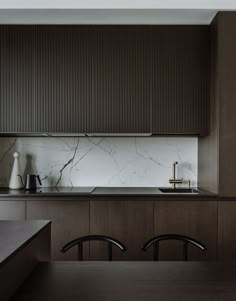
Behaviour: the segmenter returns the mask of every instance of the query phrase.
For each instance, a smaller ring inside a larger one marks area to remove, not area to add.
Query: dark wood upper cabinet
[[[189,134],[208,135],[209,129],[210,79],[210,34],[208,26],[153,26],[151,35],[153,38],[153,72],[151,77],[152,81],[152,132],[155,134]]]
[[[149,39],[150,37],[148,27],[136,26],[100,26],[98,27],[89,27],[88,37],[91,47],[89,52],[88,61],[85,71],[90,82],[88,86],[91,91],[88,101],[91,105],[90,112],[91,124],[90,131],[100,133],[150,133],[151,129],[150,116],[150,101],[151,97],[150,82],[150,74]]]
[[[147,63],[148,53],[148,28],[139,26],[17,26],[0,26],[1,44],[1,119],[0,132],[38,132],[107,133],[150,132],[150,69]]]
[[[84,26],[72,25],[0,25],[0,133],[18,132],[41,133],[49,132],[60,133],[133,133],[174,134],[195,134],[204,135],[208,133],[209,93],[209,31],[207,26],[134,26],[120,25],[100,26],[88,25]]]

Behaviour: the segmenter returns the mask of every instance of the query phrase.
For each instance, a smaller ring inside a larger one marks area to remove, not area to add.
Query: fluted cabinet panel
[[[58,26],[54,25],[43,26],[0,26],[1,42],[1,132],[103,132],[108,133],[115,132],[150,132],[150,81],[148,57],[148,28],[139,26]]]
[[[210,73],[210,34],[208,26],[155,26],[152,28],[153,44],[153,63],[152,84],[152,132],[156,134],[197,134],[204,135],[208,134],[209,129],[209,125]]]
[[[33,115],[35,98],[34,97],[33,88],[34,84],[33,71],[33,63],[34,59],[32,51],[29,51],[32,49],[33,41],[29,38],[31,29],[26,27],[24,30],[16,31],[10,26],[1,26],[0,34],[1,62],[0,66],[1,86],[0,104],[1,112],[1,117],[0,122],[1,128],[1,132],[9,132],[13,131],[15,132],[34,131],[34,120]]]
[[[94,27],[86,27],[86,37],[87,35],[86,48],[90,50],[84,54],[87,62],[85,68],[87,75],[90,80],[90,88],[87,92],[89,103],[91,104],[90,111],[92,121],[90,130],[93,132],[117,133],[128,132],[150,132],[150,99],[151,95],[150,86],[150,62],[148,56],[148,46],[149,39],[147,27],[135,26],[106,26],[102,27],[97,27],[93,35]],[[94,45],[96,45],[96,51],[94,51]]]
[[[0,25],[0,133],[18,132],[43,133],[47,132],[58,133],[139,133],[170,134],[206,134],[208,130],[209,98],[209,31],[207,26],[182,26],[96,25]]]

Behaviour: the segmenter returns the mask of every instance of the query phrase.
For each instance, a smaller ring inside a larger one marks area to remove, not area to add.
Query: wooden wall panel
[[[209,27],[205,26],[154,26],[152,35],[153,39],[153,49],[152,104],[153,109],[152,116],[152,132],[156,134],[197,134],[206,135],[209,131],[209,95],[210,88],[209,84],[210,74],[210,34]]]
[[[236,12],[220,12],[218,16],[218,45],[219,49],[218,62],[219,84],[219,100],[220,104],[219,107],[219,195],[225,197],[236,197],[236,172],[235,174],[236,166],[235,154],[236,152],[236,120],[235,116],[236,108],[236,62],[235,56],[236,50]]]
[[[236,121],[235,117],[236,105],[236,87],[235,83],[236,73],[236,61],[235,57],[236,49],[236,12],[219,12],[211,24],[213,41],[212,48],[211,86],[211,132],[210,136],[199,140],[199,182],[201,187],[211,191],[218,192],[221,197],[236,197],[236,172],[235,174],[236,166],[235,154],[236,152]]]
[[[235,261],[236,259],[236,242],[235,238],[236,228],[236,205],[235,200],[230,200],[232,201],[219,201],[218,217],[219,221],[218,232],[218,245],[219,261]]]
[[[200,137],[198,141],[198,184],[200,188],[211,192],[218,193],[219,187],[219,83],[218,60],[218,16],[216,16],[210,26],[211,32],[211,47],[210,86],[210,118],[209,122],[210,132],[208,136],[204,137]]]

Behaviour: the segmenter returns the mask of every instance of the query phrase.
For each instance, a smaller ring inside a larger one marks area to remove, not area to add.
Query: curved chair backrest
[[[191,244],[197,247],[203,251],[204,251],[207,249],[205,245],[204,245],[200,242],[190,237],[182,235],[174,234],[164,234],[155,237],[147,241],[144,245],[142,249],[145,251],[151,246],[154,245],[155,249],[154,250],[154,260],[159,260],[159,243],[160,241],[169,240],[179,240],[183,242],[184,243],[183,248],[183,256],[185,261],[189,260],[188,259],[188,244]]]
[[[114,245],[119,248],[122,252],[125,252],[127,249],[125,245],[119,241],[115,239],[108,236],[100,235],[87,235],[89,236],[84,236],[71,241],[62,247],[61,252],[65,253],[66,252],[71,248],[75,246],[76,245],[78,245],[78,259],[82,261],[83,259],[83,244],[84,242],[93,241],[103,241],[108,243],[108,247],[109,261],[112,261],[112,246]]]

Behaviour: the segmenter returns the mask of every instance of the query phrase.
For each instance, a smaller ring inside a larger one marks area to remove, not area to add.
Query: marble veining
[[[21,155],[20,159],[21,165],[22,173],[32,173],[39,174],[43,180],[43,187],[58,186],[70,186],[123,187],[144,187],[169,186],[168,181],[172,174],[172,163],[178,160],[177,176],[186,180],[191,180],[192,186],[197,186],[197,147],[198,139],[194,137],[78,137],[38,137],[34,138],[30,137],[20,138],[0,138],[0,186],[8,186],[11,170],[13,163],[13,151],[19,151]]]

